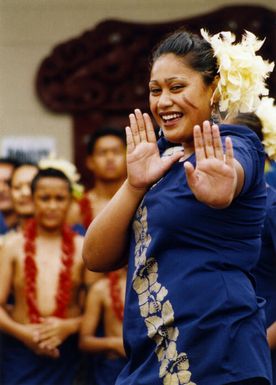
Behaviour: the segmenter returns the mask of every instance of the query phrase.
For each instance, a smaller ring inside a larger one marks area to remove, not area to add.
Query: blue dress
[[[265,212],[266,189],[263,175],[264,155],[261,144],[254,133],[244,126],[220,125],[223,143],[227,135],[232,137],[235,155],[245,171],[245,182],[241,192],[227,209],[213,209],[196,200],[187,183],[182,162],[175,163],[166,175],[150,188],[138,208],[132,226],[124,322],[124,342],[129,361],[117,380],[116,385],[222,385],[259,377],[258,383],[270,384],[271,366],[265,330],[264,300],[258,301],[249,274],[258,259],[261,242],[260,235]],[[174,150],[164,137],[159,140],[160,153],[164,156]],[[195,154],[187,159],[195,165]]]
[[[267,324],[267,328],[276,321],[276,191],[271,186],[267,186],[267,195],[266,216],[262,233],[262,245],[259,262],[253,272],[256,280],[256,291],[259,296],[265,298],[267,302],[265,306]],[[276,385],[276,351],[272,350],[272,357],[273,384]]]
[[[271,163],[271,167],[269,171],[265,175],[267,183],[275,189],[276,189],[276,162],[274,161],[272,162]]]
[[[93,355],[93,365],[91,365],[91,358],[89,361],[91,370],[88,374],[88,385],[115,385],[117,377],[126,364],[127,362],[126,358],[120,357],[114,358],[112,359],[103,354],[99,354],[97,355]]]

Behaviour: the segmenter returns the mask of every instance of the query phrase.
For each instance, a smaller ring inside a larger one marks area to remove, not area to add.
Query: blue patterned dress
[[[196,200],[187,183],[182,162],[175,163],[166,175],[150,188],[138,208],[132,226],[124,323],[124,341],[129,361],[117,380],[116,385],[222,385],[249,379],[259,378],[258,383],[270,384],[271,367],[265,331],[264,301],[257,300],[249,272],[256,263],[259,255],[261,227],[264,219],[266,192],[263,174],[264,156],[262,147],[255,134],[245,127],[220,125],[223,143],[226,135],[232,138],[235,156],[245,171],[245,182],[240,195],[226,209],[213,209]],[[160,153],[165,156],[173,151],[172,145],[163,138],[159,142]],[[195,165],[195,154],[187,159]]]
[[[269,186],[267,188],[267,195],[266,216],[262,233],[262,245],[260,257],[256,268],[254,269],[253,274],[256,279],[256,290],[258,295],[266,299],[265,309],[266,313],[267,327],[276,322],[276,190]],[[274,349],[271,354],[272,356],[273,384],[276,385],[276,350]]]

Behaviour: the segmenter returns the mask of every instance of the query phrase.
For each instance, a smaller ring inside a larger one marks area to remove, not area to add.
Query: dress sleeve
[[[276,261],[276,191],[269,186],[268,186],[267,207],[267,223],[269,234],[271,238],[273,246],[275,259]]]
[[[233,145],[235,159],[240,163],[244,171],[244,184],[242,189],[240,195],[247,193],[251,188],[262,181],[264,177],[264,165],[265,155],[260,143],[252,141],[252,140],[233,135],[228,135],[231,137]],[[225,138],[222,138],[223,144],[224,145]]]

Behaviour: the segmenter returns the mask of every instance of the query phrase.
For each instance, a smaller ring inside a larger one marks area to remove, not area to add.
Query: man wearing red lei
[[[87,229],[93,220],[105,207],[123,183],[126,177],[126,151],[125,134],[117,129],[108,127],[97,130],[91,136],[87,146],[87,151],[86,164],[93,180],[93,187],[87,191],[79,201],[74,201],[71,205],[67,219],[67,222],[72,225],[81,224]],[[88,271],[86,274],[86,282],[91,285],[95,283],[98,279],[102,278],[103,274],[96,273]]]
[[[86,165],[93,179],[93,188],[87,191],[79,203],[77,208],[75,204],[71,212],[71,221],[82,223],[87,230],[91,222],[106,205],[122,184],[126,177],[126,168],[125,159],[126,147],[124,133],[115,128],[103,128],[94,132],[90,138],[87,147]]]
[[[31,385],[67,385],[72,384],[77,367],[77,333],[80,325],[81,317],[81,310],[78,302],[78,296],[83,280],[84,267],[81,256],[82,237],[75,235],[65,222],[71,199],[71,185],[69,179],[60,171],[53,169],[39,170],[32,182],[32,189],[35,211],[34,218],[24,225],[24,230],[18,232],[9,237],[1,249],[0,260],[0,327],[4,333],[4,344],[0,383],[4,385],[12,384]],[[12,290],[16,302],[11,311],[7,312],[5,307],[8,296]]]

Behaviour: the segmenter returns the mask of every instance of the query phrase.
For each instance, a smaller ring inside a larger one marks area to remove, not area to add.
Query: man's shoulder
[[[6,234],[5,235],[0,237],[0,249],[3,253],[15,256],[21,254],[20,251],[22,251],[24,239],[22,232],[11,231]]]
[[[9,232],[3,236],[4,244],[10,247],[15,246],[13,247],[18,247],[24,241],[24,237],[22,232],[20,231],[11,231]]]

